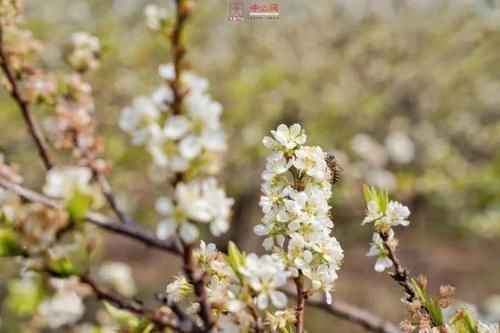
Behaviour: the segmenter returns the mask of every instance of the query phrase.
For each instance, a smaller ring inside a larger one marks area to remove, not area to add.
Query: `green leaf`
[[[6,228],[0,228],[0,257],[13,257],[23,255],[24,251],[20,244],[18,242],[15,234],[13,230]]]
[[[67,203],[65,208],[69,215],[70,221],[75,222],[81,221],[85,218],[90,206],[91,202],[91,197],[76,190],[72,197]]]
[[[107,302],[103,302],[104,306],[106,310],[109,314],[118,324],[123,325],[130,327],[136,327],[140,324],[140,320],[133,314],[125,310],[120,309],[114,306]]]
[[[443,325],[443,317],[441,309],[438,304],[437,301],[428,296],[425,290],[420,286],[416,280],[412,278],[411,282],[416,293],[420,301],[431,317],[432,321],[434,325],[439,326]]]
[[[456,314],[451,318],[450,322],[458,333],[478,333],[478,327],[476,319],[472,315],[467,309],[463,308],[456,312]]]
[[[72,262],[67,257],[63,257],[52,261],[49,266],[51,270],[59,274],[60,276],[67,277],[74,275],[78,273],[78,271]]]
[[[245,262],[245,255],[239,250],[234,242],[230,241],[228,244],[228,255],[224,256],[227,262],[235,273],[239,276],[240,276],[240,267],[244,266]]]

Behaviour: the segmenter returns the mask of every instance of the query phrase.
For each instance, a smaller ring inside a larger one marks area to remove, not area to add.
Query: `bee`
[[[326,163],[332,174],[332,185],[335,185],[340,179],[343,169],[338,163],[334,155],[330,153],[328,153],[326,159],[325,158]]]

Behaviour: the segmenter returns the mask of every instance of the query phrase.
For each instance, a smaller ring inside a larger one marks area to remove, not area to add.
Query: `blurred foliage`
[[[494,240],[500,236],[500,72],[500,5],[495,0],[443,1],[294,0],[280,1],[280,20],[249,20],[239,23],[229,22],[226,1],[200,1],[188,31],[188,56],[195,71],[209,79],[213,96],[224,105],[224,122],[230,137],[230,150],[226,158],[225,184],[236,199],[233,230],[228,237],[245,248],[258,248],[256,238],[251,236],[251,227],[261,218],[258,204],[260,177],[266,151],[261,146],[261,137],[280,122],[301,122],[312,142],[334,153],[346,171],[334,194],[335,218],[343,243],[365,246],[369,239],[358,227],[363,214],[361,184],[372,179],[368,175],[375,170],[389,180],[389,190],[412,208],[412,244],[420,244],[424,238],[427,253],[446,244],[456,245],[456,237],[474,242],[485,255],[495,253]],[[119,198],[137,218],[154,225],[153,198],[163,189],[148,177],[148,154],[129,144],[129,138],[118,130],[117,122],[121,109],[137,95],[148,94],[161,80],[156,74],[158,64],[168,62],[168,47],[160,38],[152,37],[143,24],[142,9],[146,1],[126,0],[67,0],[27,1],[27,22],[38,38],[47,43],[43,61],[50,68],[61,68],[71,32],[88,31],[100,37],[104,46],[103,67],[89,78],[93,85],[99,123],[107,145],[106,155],[114,162],[112,182],[120,194]],[[39,184],[39,165],[16,108],[2,91],[0,101],[1,148],[9,159],[20,164],[28,182]],[[393,132],[403,133],[413,142],[414,156],[409,162],[400,163],[391,157],[386,141]],[[489,293],[500,276],[497,266],[484,273],[484,295]],[[357,153],[356,136],[370,139],[369,156]],[[460,265],[460,258],[454,258],[453,264]],[[51,110],[39,110],[41,116]]]

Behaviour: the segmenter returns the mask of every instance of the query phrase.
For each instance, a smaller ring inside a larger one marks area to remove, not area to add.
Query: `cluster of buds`
[[[46,121],[46,129],[55,136],[55,146],[60,149],[71,149],[77,164],[102,172],[107,171],[110,166],[108,162],[99,158],[99,154],[104,150],[103,140],[95,134],[96,126],[94,116],[95,109],[91,86],[82,79],[86,71],[97,68],[99,48],[99,42],[97,38],[84,32],[73,33],[73,51],[68,58],[73,67],[74,72],[61,78],[59,92],[54,100],[55,114]],[[77,65],[75,58],[80,59]]]
[[[327,300],[331,302],[331,291],[343,258],[343,251],[336,238],[331,235],[333,224],[330,215],[331,206],[327,203],[331,196],[332,173],[326,161],[328,155],[316,146],[305,146],[306,136],[300,125],[295,124],[290,127],[282,124],[276,130],[271,132],[273,137],[265,137],[263,141],[265,146],[274,151],[267,159],[266,169],[263,174],[262,196],[260,202],[264,215],[262,222],[253,229],[258,236],[266,236],[263,245],[265,249],[280,257],[285,261],[287,269],[295,279],[306,277],[305,292],[310,293],[321,290],[326,294]]]
[[[382,272],[393,265],[391,258],[389,258],[390,253],[388,248],[395,250],[398,244],[398,240],[394,236],[394,231],[392,228],[399,225],[404,226],[409,226],[408,218],[410,214],[410,210],[399,202],[390,200],[386,191],[378,190],[376,188],[364,186],[364,195],[367,206],[367,214],[361,224],[373,224],[374,232],[371,245],[367,256],[376,256],[375,271]]]

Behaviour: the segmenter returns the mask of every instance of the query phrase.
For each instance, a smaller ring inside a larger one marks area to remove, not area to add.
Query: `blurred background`
[[[262,171],[267,153],[261,143],[261,138],[278,124],[299,122],[307,130],[308,142],[335,154],[345,171],[333,194],[335,233],[345,251],[345,261],[333,296],[371,310],[397,323],[407,315],[400,302],[402,291],[387,275],[373,271],[374,259],[365,257],[371,237],[370,230],[359,225],[365,210],[360,187],[365,183],[385,187],[398,200],[409,206],[412,212],[410,227],[396,230],[401,239],[398,250],[402,260],[414,274],[426,273],[430,290],[437,291],[439,285],[449,283],[457,288],[456,299],[476,305],[487,320],[500,320],[500,42],[500,1],[490,0],[277,0],[281,16],[275,20],[247,20],[237,23],[228,20],[229,1],[206,0],[199,1],[187,31],[188,57],[194,71],[210,79],[210,94],[224,105],[223,123],[229,136],[230,150],[226,155],[222,181],[236,201],[232,229],[219,243],[232,239],[245,250],[261,252],[260,241],[251,231],[262,215],[258,204]],[[168,43],[148,31],[144,24],[142,0],[27,0],[27,24],[45,45],[43,64],[58,71],[66,66],[62,61],[72,32],[87,31],[100,37],[104,50],[101,68],[87,78],[93,85],[100,130],[106,141],[106,155],[114,164],[111,181],[128,211],[145,224],[153,226],[159,221],[153,209],[155,197],[162,192],[162,186],[151,180],[147,153],[130,145],[128,136],[120,131],[117,124],[121,110],[140,94],[149,94],[162,81],[156,73],[158,64],[170,62]],[[175,259],[119,237],[105,236],[97,260],[115,260],[131,263],[141,296],[146,298],[163,289],[180,263]],[[28,184],[41,184],[36,152],[26,134],[19,113],[5,93],[0,92],[0,148],[10,159],[20,164]],[[364,332],[359,328],[309,308],[307,323],[310,332]],[[1,332],[17,332],[20,320],[3,303]],[[1,262],[0,295],[6,297],[6,279],[18,273],[14,265]]]

